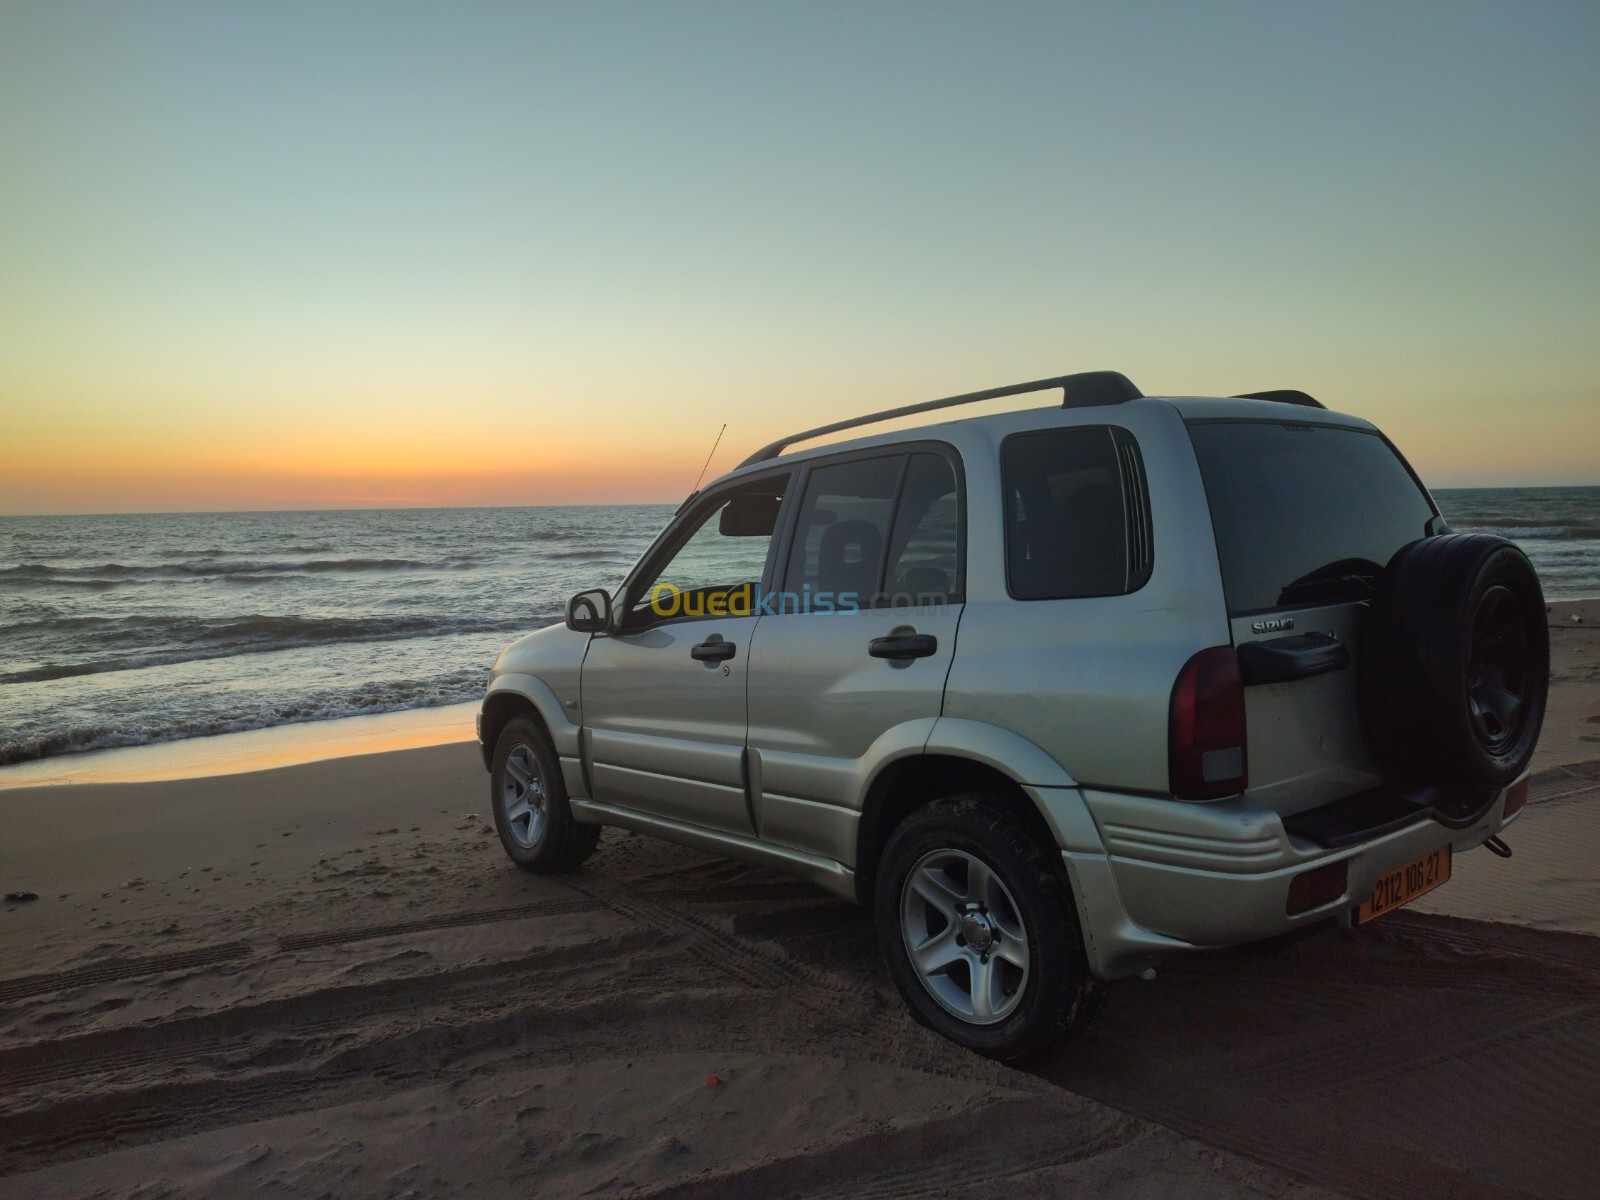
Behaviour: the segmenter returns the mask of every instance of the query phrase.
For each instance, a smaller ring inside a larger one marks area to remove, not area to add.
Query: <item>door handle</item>
[[[1300,634],[1241,644],[1236,652],[1244,686],[1302,680],[1324,673],[1346,669],[1351,665],[1351,655],[1346,645],[1329,633],[1309,632]]]
[[[726,661],[736,656],[736,644],[718,639],[695,644],[691,649],[691,656],[695,661],[708,662]]]
[[[902,634],[875,638],[869,644],[869,655],[876,658],[893,659],[911,659],[932,656],[937,652],[937,638],[930,634]]]

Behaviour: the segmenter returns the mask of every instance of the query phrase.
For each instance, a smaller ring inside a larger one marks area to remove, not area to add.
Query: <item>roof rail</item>
[[[1000,387],[918,403],[829,424],[791,435],[763,446],[738,465],[742,467],[776,458],[791,444],[848,429],[901,417],[969,403],[1056,388],[1063,389],[1062,407],[1069,408],[1115,404],[1141,398],[1144,394],[1123,374],[1112,370],[1079,373]]]
[[[1247,398],[1325,409],[1324,405],[1305,392],[1297,390],[1271,390],[1254,393],[1241,394],[1232,398]]]

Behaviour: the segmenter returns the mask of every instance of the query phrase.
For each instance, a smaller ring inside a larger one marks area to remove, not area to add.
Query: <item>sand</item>
[[[882,972],[868,916],[805,883],[614,830],[584,872],[562,879],[529,877],[506,862],[487,819],[485,776],[471,744],[437,745],[217,777],[0,791],[0,885],[41,894],[0,914],[0,1197],[602,1195],[712,1197],[779,1196],[1591,1196],[1600,1125],[1600,846],[1600,750],[1600,636],[1587,616],[1556,631],[1555,706],[1528,810],[1506,835],[1517,856],[1462,855],[1446,888],[1365,930],[1189,958],[1115,989],[1105,1016],[1084,1040],[1023,1072],[970,1056],[912,1023]]]

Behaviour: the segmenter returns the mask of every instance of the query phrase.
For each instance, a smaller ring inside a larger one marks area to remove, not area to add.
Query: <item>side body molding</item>
[[[759,838],[777,845],[830,858],[851,869],[855,868],[861,813],[873,779],[894,762],[921,754],[937,717],[908,719],[881,733],[858,759],[750,747],[747,758],[754,821]]]

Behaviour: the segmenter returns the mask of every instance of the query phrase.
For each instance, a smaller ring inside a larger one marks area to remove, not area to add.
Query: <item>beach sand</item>
[[[486,777],[472,744],[443,744],[215,777],[0,791],[0,886],[40,894],[0,913],[0,1197],[322,1195],[949,1196],[1591,1196],[1600,1125],[1600,937],[1600,605],[1554,605],[1552,707],[1530,805],[1505,835],[1517,856],[1460,855],[1448,886],[1365,930],[1174,960],[1151,982],[1122,983],[1089,1036],[1024,1072],[968,1055],[912,1023],[883,973],[868,915],[802,882],[611,829],[584,871],[565,878],[529,877],[506,862],[488,820]]]

